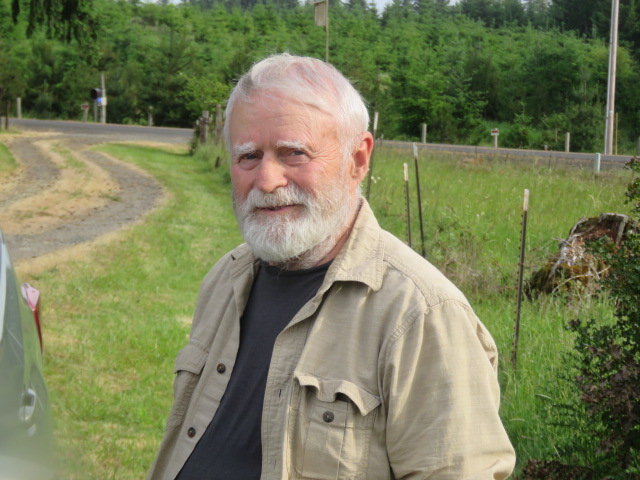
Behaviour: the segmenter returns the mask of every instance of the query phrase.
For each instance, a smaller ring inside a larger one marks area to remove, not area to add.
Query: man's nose
[[[275,157],[271,155],[265,155],[262,159],[259,164],[254,186],[263,192],[270,193],[274,191],[278,188],[283,187],[287,185],[286,170],[286,166]]]

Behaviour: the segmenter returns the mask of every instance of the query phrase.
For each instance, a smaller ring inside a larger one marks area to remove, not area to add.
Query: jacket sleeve
[[[498,414],[500,397],[497,375],[497,352],[493,339],[468,306],[456,300],[447,300],[425,311],[418,309],[407,317],[395,333],[386,349],[383,388],[387,410],[387,453],[396,479],[478,480],[503,479],[509,476],[515,463],[515,454]]]

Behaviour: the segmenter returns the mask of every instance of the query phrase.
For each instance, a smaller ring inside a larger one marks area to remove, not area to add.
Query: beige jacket
[[[381,229],[365,201],[347,243],[334,260],[317,295],[300,310],[276,340],[268,376],[262,414],[262,479],[360,479],[364,480],[413,479],[505,479],[513,469],[515,454],[498,415],[499,389],[496,377],[497,351],[491,336],[475,315],[463,296],[439,271],[396,238]],[[202,286],[188,345],[181,350],[176,360],[175,398],[161,446],[148,480],[174,480],[214,416],[232,372],[239,342],[239,323],[258,265],[245,244],[223,257],[206,276]]]

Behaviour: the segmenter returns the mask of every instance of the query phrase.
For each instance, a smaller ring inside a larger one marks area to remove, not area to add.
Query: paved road
[[[179,144],[188,143],[192,137],[193,130],[182,128],[156,127],[110,124],[89,123],[72,121],[39,120],[29,119],[10,119],[10,126],[18,129],[42,132],[59,132],[79,138],[85,137],[91,139],[95,144],[104,141],[143,141]]]
[[[472,156],[480,156],[485,158],[498,156],[504,159],[526,161],[530,162],[534,159],[548,164],[572,166],[577,166],[585,168],[594,168],[595,162],[595,153],[584,153],[518,149],[475,146],[455,145],[448,144],[416,143],[418,151],[439,152],[461,154]],[[631,157],[622,155],[601,155],[600,161],[601,170],[622,168]],[[412,149],[412,143],[387,140],[377,142],[376,144],[394,148]]]

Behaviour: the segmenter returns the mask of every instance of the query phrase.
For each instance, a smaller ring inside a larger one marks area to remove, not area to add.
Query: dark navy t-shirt
[[[265,265],[261,265],[253,284],[249,299],[240,323],[240,345],[235,365],[220,405],[213,419],[179,474],[176,480],[259,480],[261,472],[261,416],[268,371],[274,344],[277,337],[295,315],[316,293],[322,282],[330,263],[309,269],[289,271]]]

